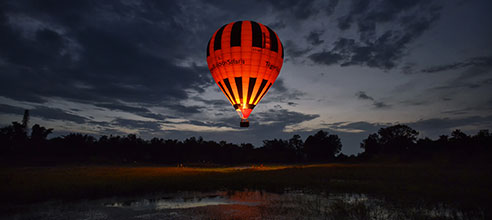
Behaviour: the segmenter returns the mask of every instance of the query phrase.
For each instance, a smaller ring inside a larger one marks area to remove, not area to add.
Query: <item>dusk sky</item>
[[[458,128],[471,135],[479,130],[492,129],[492,0],[393,0],[259,1],[66,1],[29,1],[9,0],[0,2],[0,125],[5,126],[14,121],[21,121],[24,109],[30,109],[32,124],[37,123],[56,130],[50,137],[76,132],[97,136],[136,134],[144,138],[184,139],[193,136],[201,136],[207,140],[224,140],[235,143],[251,143],[260,148],[263,140],[277,138],[287,139],[298,133],[303,139],[321,129],[340,136],[343,144],[342,153],[350,154],[360,153],[359,143],[371,133],[375,133],[379,128],[403,122],[421,133],[419,137],[435,138]],[[252,20],[267,25],[277,33],[285,49],[284,65],[276,82],[250,116],[250,128],[239,128],[239,117],[213,80],[206,62],[206,44],[214,32],[224,24],[241,20]]]

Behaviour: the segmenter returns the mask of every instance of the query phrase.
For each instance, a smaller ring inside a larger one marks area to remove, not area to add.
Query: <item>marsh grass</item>
[[[410,164],[321,164],[319,165],[267,166],[260,168],[244,168],[230,167],[208,168],[187,168],[147,166],[137,167],[113,166],[34,167],[13,167],[0,169],[0,199],[3,209],[28,203],[55,200],[67,200],[96,199],[105,197],[137,195],[168,192],[189,191],[242,190],[247,189],[281,193],[287,190],[301,190],[315,194],[338,193],[360,193],[396,201],[403,207],[432,204],[446,203],[458,210],[470,210],[465,213],[477,210],[487,210],[487,204],[492,204],[492,173],[490,167],[479,167],[460,165]],[[334,203],[334,207],[323,207],[323,201],[311,201],[306,207],[323,212],[338,213],[343,216],[346,205]],[[356,203],[350,205],[351,214],[363,216],[367,214],[367,208]],[[365,219],[354,216],[352,219]]]

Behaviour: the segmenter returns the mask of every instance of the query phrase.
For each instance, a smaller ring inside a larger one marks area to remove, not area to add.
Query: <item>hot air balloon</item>
[[[241,118],[240,127],[249,127],[248,117],[254,108],[266,94],[275,81],[279,74],[283,63],[284,53],[283,45],[275,32],[265,25],[252,21],[238,21],[224,25],[213,34],[207,45],[207,63],[213,78],[223,93],[233,106]]]

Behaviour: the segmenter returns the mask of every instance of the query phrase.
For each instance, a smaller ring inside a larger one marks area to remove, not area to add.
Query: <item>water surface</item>
[[[446,219],[486,219],[483,211],[473,209],[469,210],[456,209],[446,204],[429,205],[407,204],[401,204],[379,198],[375,198],[364,194],[333,194],[297,191],[288,191],[282,194],[259,191],[241,191],[195,192],[184,192],[136,197],[123,197],[73,202],[69,203],[57,201],[52,201],[33,205],[26,207],[20,212],[0,217],[4,219],[82,219],[86,220],[107,219],[239,219]]]

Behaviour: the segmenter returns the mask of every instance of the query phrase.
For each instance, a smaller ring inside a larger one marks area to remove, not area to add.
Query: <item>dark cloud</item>
[[[456,62],[449,64],[434,66],[426,68],[421,70],[421,72],[429,73],[433,73],[451,70],[461,69],[467,67],[475,66],[484,67],[492,67],[492,57],[488,56],[484,56],[480,57],[475,57],[464,60],[465,61]]]
[[[300,123],[304,121],[308,121],[319,117],[319,115],[315,114],[305,114],[298,112],[290,111],[285,109],[279,108],[281,109],[277,109],[273,108],[275,109],[270,109],[264,112],[255,113],[255,118],[259,118],[257,119],[262,122],[273,123],[279,123],[283,125],[283,126],[295,124]]]
[[[326,8],[326,13],[329,17],[330,16],[335,12],[335,8],[336,8],[339,2],[339,0],[329,0],[327,5]]]
[[[492,73],[492,65],[482,63],[478,65],[471,64],[464,70],[456,77],[440,85],[433,88],[430,90],[447,90],[470,89],[476,89],[484,87],[491,87],[491,78],[485,78]],[[490,95],[488,94],[482,94],[485,95]]]
[[[33,108],[28,108],[30,116],[37,117],[47,120],[58,120],[74,122],[80,124],[87,123],[90,119],[78,115],[72,114],[61,109],[43,106],[36,106]],[[3,104],[0,104],[0,113],[13,114],[18,115],[22,115],[26,109],[20,107]]]
[[[405,63],[401,68],[401,72],[404,74],[412,74],[416,71],[414,69],[416,64],[414,63]]]
[[[120,110],[126,112],[138,113],[139,112],[149,112],[149,110],[145,108],[139,107],[135,107],[126,105],[119,103],[98,103],[94,106],[106,108],[112,110]]]
[[[23,113],[25,109],[24,109],[20,107],[3,104],[0,104],[0,111],[1,113],[10,114],[14,114],[18,115],[23,114]]]
[[[321,40],[320,37],[323,33],[323,31],[311,31],[307,37],[306,38],[306,39],[311,45],[316,46],[321,44],[325,41],[323,40]]]
[[[390,0],[374,1],[374,2],[362,0],[352,0],[348,14],[344,18],[339,21],[339,26],[345,27],[346,26],[350,27],[355,21],[359,27],[360,31],[371,31],[374,26],[373,24],[387,22],[399,19],[403,16],[409,16],[404,13],[413,10],[426,10],[426,6],[430,4],[430,3],[424,0],[412,0],[394,1]],[[366,28],[371,25],[371,28]],[[344,23],[341,26],[340,23]]]
[[[405,54],[408,44],[412,42],[423,33],[439,18],[440,8],[427,1],[393,1],[389,0],[379,1],[352,0],[348,14],[338,18],[338,26],[340,30],[347,30],[352,27],[354,23],[357,25],[358,39],[342,37],[335,41],[331,49],[311,54],[309,57],[313,62],[320,64],[331,65],[338,64],[342,66],[361,65],[377,68],[385,69],[385,70],[394,68]],[[391,28],[383,28],[386,24],[391,22],[393,24]],[[381,31],[376,32],[377,26]]]
[[[296,89],[286,87],[284,80],[281,78],[277,78],[270,91],[269,89],[268,94],[268,95],[264,97],[261,101],[261,103],[268,103],[272,102],[281,103],[287,103],[297,100],[301,99],[306,94]]]
[[[371,100],[373,102],[373,106],[377,109],[381,109],[390,108],[391,106],[381,101],[378,101],[376,100],[372,97],[368,95],[363,91],[360,91],[355,94],[358,99],[365,100]]]
[[[45,102],[44,97],[56,96],[77,101],[103,102],[114,99],[130,102],[138,102],[152,104],[173,103],[189,98],[186,89],[201,91],[213,82],[206,67],[197,65],[183,66],[177,65],[175,60],[183,58],[190,54],[186,50],[196,45],[187,42],[197,42],[190,29],[183,29],[171,15],[181,13],[180,8],[172,2],[165,3],[148,1],[140,5],[129,5],[120,2],[109,5],[97,2],[73,2],[67,3],[63,1],[43,4],[28,1],[15,3],[9,1],[7,9],[10,13],[6,19],[11,20],[23,15],[31,20],[32,24],[4,22],[0,25],[2,34],[0,41],[0,57],[4,62],[0,67],[2,73],[0,90],[3,95],[12,99],[39,102]],[[32,28],[35,36],[31,38],[21,30]],[[138,15],[139,19],[129,19],[130,16]],[[179,108],[180,106],[170,105],[170,108]]]
[[[103,121],[95,121],[91,120],[93,121],[86,122],[91,125],[94,125],[99,128],[105,127],[103,128],[110,129],[108,128],[112,125],[111,122]]]
[[[337,25],[339,29],[343,31],[349,29],[351,27],[351,23],[353,22],[351,17],[349,16],[343,16],[337,19],[338,22]]]
[[[284,47],[286,51],[286,56],[295,60],[295,59],[303,56],[312,50],[312,48],[300,48],[299,45],[294,42],[290,40],[286,40],[288,41],[285,41],[285,47]],[[287,59],[286,60],[287,62]]]
[[[213,127],[237,128],[238,124],[238,120],[240,120],[235,112],[231,106],[231,109],[228,109],[228,117],[223,117],[213,120],[204,119],[202,120],[196,119],[181,121],[176,122],[168,121],[164,122],[167,124],[176,125],[187,125],[189,124],[198,126]]]
[[[166,107],[171,109],[175,111],[179,115],[180,113],[184,115],[194,114],[196,113],[200,113],[201,111],[200,109],[203,107],[199,106],[187,106],[179,104],[167,104]]]
[[[241,1],[231,2],[225,2],[221,0],[211,0],[213,1],[195,2],[191,3],[195,6],[187,5],[186,9],[188,10],[187,19],[193,26],[197,26],[198,21],[205,26],[213,24],[210,35],[224,24],[223,22],[232,22],[244,17],[244,20],[253,20],[260,21],[266,17],[274,18],[273,21],[267,18],[264,24],[275,30],[283,29],[288,26],[292,26],[303,25],[302,22],[315,16],[326,7],[327,11],[333,3],[329,2],[321,2],[314,0],[302,1],[288,0],[284,1],[266,0]]]
[[[322,51],[324,52],[315,53],[310,55],[309,58],[316,63],[328,65],[336,64],[337,63],[343,59],[342,55],[335,53],[327,51]]]
[[[373,104],[375,108],[382,109],[390,108],[391,106],[383,102],[377,101],[376,103],[376,100]]]
[[[111,121],[111,123],[114,127],[114,125],[132,129],[140,130],[139,134],[140,133],[152,133],[161,132],[161,126],[160,122],[156,121],[147,121],[133,120],[120,118],[114,119],[116,120]]]
[[[369,96],[363,91],[360,91],[356,93],[356,95],[359,99],[368,100],[374,100],[374,98]]]
[[[191,98],[196,101],[201,102],[208,106],[218,107],[222,107],[231,103],[226,100],[228,99],[206,99],[196,96]],[[217,90],[218,93],[222,91],[218,90]]]
[[[399,102],[406,105],[415,106],[421,106],[429,103],[429,101],[427,100],[420,100],[419,97],[413,97],[413,99],[406,100]]]
[[[486,101],[488,102],[480,103],[479,105],[473,106],[461,106],[454,108],[448,108],[441,110],[440,114],[453,115],[451,116],[468,115],[466,116],[472,115],[475,113],[479,112],[483,113],[484,112],[492,112],[492,102]]]
[[[147,109],[148,108],[140,107],[135,107],[127,105],[118,102],[115,102],[111,103],[98,103],[94,104],[95,106],[104,108],[112,110],[117,110],[121,111],[135,114],[140,116],[157,120],[163,120],[167,118],[174,118],[169,116],[165,116],[161,114],[154,113]]]
[[[469,112],[469,110],[467,109],[459,109],[457,110],[451,110],[443,111],[440,113],[446,114],[457,115],[461,115],[468,114]]]
[[[277,11],[285,13],[286,13],[290,15],[295,19],[299,19],[303,20],[315,15],[320,12],[319,11],[319,7],[318,9],[315,5],[315,1],[314,0],[302,1],[290,0],[282,1],[268,0],[265,2],[269,2],[276,12]]]
[[[335,130],[345,130],[349,131],[352,130],[356,130],[368,133],[378,132],[377,131],[379,128],[391,125],[392,124],[384,123],[372,123],[363,121],[359,121],[357,122],[343,122],[327,123],[323,124],[323,125]]]
[[[273,90],[277,92],[284,93],[288,92],[288,88],[287,88],[283,79],[284,78],[278,77],[280,78],[277,78],[272,89]]]
[[[457,83],[450,83],[447,85],[434,87],[433,89],[438,90],[454,90],[462,88],[475,89],[481,87],[481,85],[480,84],[472,83],[466,83],[461,82]]]
[[[117,102],[111,103],[97,103],[93,105],[104,108],[112,110],[117,110],[121,111],[135,114],[140,116],[157,120],[164,120],[168,118],[175,118],[178,116],[188,116],[192,114],[199,113],[201,112],[202,106],[195,105],[193,106],[188,106],[182,105],[178,103],[174,103],[162,105],[164,107],[172,111],[172,116],[155,113],[144,107],[135,107],[124,104]]]
[[[194,101],[199,102],[195,107],[201,112],[213,113],[215,116],[222,117],[227,114],[231,112],[234,108],[233,107],[224,95],[224,99],[204,99],[200,97],[196,96],[191,98]],[[217,93],[222,93],[221,91],[217,91]]]
[[[277,30],[282,29],[286,27],[286,24],[284,22],[280,21],[276,21],[276,22],[268,24],[267,26],[275,30]]]
[[[36,117],[36,116],[47,120],[58,120],[69,121],[77,123],[82,124],[88,121],[90,119],[73,114],[67,112],[61,109],[47,107],[41,106],[37,106],[37,107],[31,110],[30,111],[30,115]]]
[[[492,78],[487,79],[483,80],[483,82],[482,83],[487,85],[491,85],[492,83]]]

